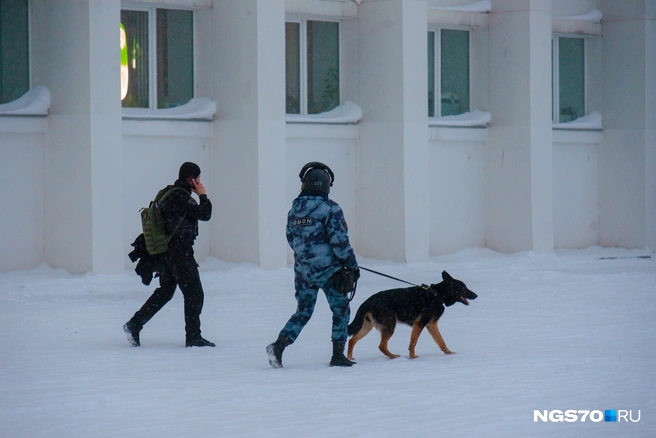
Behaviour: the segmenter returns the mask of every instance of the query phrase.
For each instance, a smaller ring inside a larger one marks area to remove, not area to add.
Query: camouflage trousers
[[[281,331],[279,335],[287,338],[292,344],[296,339],[302,330],[309,321],[313,313],[318,295],[318,289],[308,288],[310,289],[297,290],[295,295],[297,302],[297,309]],[[328,303],[333,314],[332,319],[332,331],[331,338],[333,342],[340,343],[346,343],[348,335],[348,325],[350,317],[350,310],[347,295],[339,292],[327,284],[322,289],[326,296]]]

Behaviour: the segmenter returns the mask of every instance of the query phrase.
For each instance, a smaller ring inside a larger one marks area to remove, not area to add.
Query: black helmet
[[[314,190],[329,193],[334,180],[334,175],[331,169],[325,164],[318,162],[309,162],[300,170],[299,177],[302,183],[301,190]]]

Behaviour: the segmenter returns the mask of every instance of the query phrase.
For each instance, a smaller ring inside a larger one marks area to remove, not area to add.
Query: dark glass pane
[[[427,39],[428,47],[428,117],[435,117],[435,32],[428,32],[428,41]]]
[[[340,97],[339,80],[339,24],[335,22],[307,21],[307,58],[308,110],[308,114],[314,114],[329,111],[338,106]]]
[[[559,38],[559,51],[558,55],[559,61],[559,122],[562,123],[574,120],[584,115],[585,106],[584,59],[584,38]]]
[[[193,11],[157,9],[156,24],[157,46],[157,108],[169,108],[185,104],[193,98],[194,92],[193,47]]]
[[[29,73],[28,0],[0,0],[0,104],[16,100],[29,90]]]
[[[286,114],[300,114],[300,23],[286,23]]]
[[[464,113],[469,111],[470,92],[469,81],[470,83],[469,62],[469,31],[451,30],[441,30],[441,116],[456,115]]]
[[[122,107],[149,108],[149,98],[148,25],[148,13],[144,11],[127,11],[123,10],[121,13],[121,23],[124,27],[126,36],[128,55],[128,91],[126,96],[122,101]]]

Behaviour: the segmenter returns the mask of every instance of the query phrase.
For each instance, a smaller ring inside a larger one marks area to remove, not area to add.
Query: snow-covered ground
[[[129,347],[121,328],[155,288],[143,286],[136,274],[75,276],[45,267],[0,275],[0,437],[79,437],[386,436],[511,437],[542,436],[565,437],[654,437],[656,429],[656,257],[648,252],[595,248],[544,255],[529,253],[503,255],[478,248],[431,259],[429,263],[407,264],[359,259],[361,265],[416,283],[438,282],[443,269],[464,282],[480,296],[467,307],[458,303],[446,310],[439,327],[453,355],[443,355],[426,332],[419,339],[416,361],[406,357],[410,328],[400,325],[390,343],[390,350],[403,356],[391,361],[377,350],[378,336],[374,331],[355,346],[356,367],[330,368],[330,313],[324,296],[320,294],[315,314],[295,344],[284,351],[284,369],[270,369],[264,347],[273,340],[295,308],[291,267],[267,272],[249,264],[227,264],[212,258],[202,263],[201,273],[206,295],[202,318],[203,336],[217,343],[217,348],[184,348],[182,297],[180,293],[142,330],[140,348]],[[534,422],[534,410],[630,410],[635,422]],[[376,291],[403,285],[364,271],[351,310]]]

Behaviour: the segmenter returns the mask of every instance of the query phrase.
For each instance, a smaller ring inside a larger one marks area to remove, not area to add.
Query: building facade
[[[284,236],[287,209],[299,190],[298,171],[308,161],[324,161],[337,175],[331,195],[344,209],[355,251],[365,257],[414,262],[476,246],[506,253],[529,250],[537,252],[603,246],[656,249],[656,0],[152,0],[110,2],[102,0],[0,0],[0,186],[0,273],[44,264],[72,272],[118,273],[132,266],[126,254],[140,230],[139,212],[162,186],[173,182],[182,161],[198,162],[215,211],[211,222],[201,224],[196,250],[199,261],[210,255],[230,262],[252,262],[266,269],[284,266],[292,260]]]

